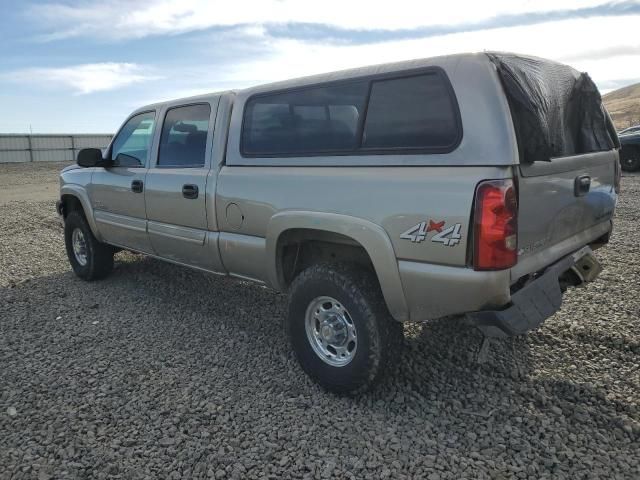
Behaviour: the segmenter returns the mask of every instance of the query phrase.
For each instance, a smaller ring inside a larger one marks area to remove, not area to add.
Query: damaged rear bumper
[[[561,284],[568,278],[572,279],[572,284],[577,285],[594,280],[601,271],[601,267],[592,252],[591,248],[587,246],[561,259],[547,268],[533,280],[511,295],[511,303],[503,310],[479,311],[467,314],[468,320],[482,331],[486,336],[497,337],[520,335],[538,327],[545,320],[559,310],[562,303],[562,291]]]

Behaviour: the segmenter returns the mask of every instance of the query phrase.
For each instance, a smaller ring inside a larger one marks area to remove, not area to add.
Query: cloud
[[[105,63],[95,63],[56,68],[30,68],[14,71],[4,75],[9,80],[22,83],[33,83],[47,87],[59,87],[70,88],[77,94],[83,94],[116,89],[140,82],[159,79],[160,77],[149,73],[147,68],[133,63],[118,63],[109,62]]]
[[[516,26],[414,39],[391,40],[379,43],[357,44],[337,44],[318,41],[314,39],[305,40],[270,37],[267,32],[256,32],[243,40],[261,51],[260,55],[227,60],[223,64],[204,68],[200,62],[197,68],[205,70],[194,76],[201,84],[205,83],[213,88],[234,86],[238,88],[287,78],[367,65],[464,52],[490,50],[507,50],[545,57],[567,63],[582,71],[588,71],[597,83],[613,79],[640,78],[640,43],[636,33],[640,15],[622,17],[603,17],[569,20],[524,26]],[[607,50],[608,55],[602,55],[602,50]]]
[[[62,119],[58,112],[67,106],[86,103],[81,94],[118,89],[115,93],[92,96],[97,130],[110,131],[132,108],[155,101],[236,88],[346,68],[469,51],[508,50],[554,59],[588,72],[604,92],[640,80],[640,42],[637,33],[640,22],[640,1],[574,0],[462,0],[441,3],[425,0],[398,0],[394,2],[371,0],[325,0],[318,2],[299,0],[167,0],[42,0],[22,3],[22,19],[30,24],[5,31],[9,54],[1,71],[26,65],[35,67],[0,74],[0,81],[35,85],[39,89],[56,89],[56,95],[38,96],[37,109],[24,113],[21,122],[28,124],[36,117],[50,117],[51,130],[85,128],[84,119],[73,121],[73,107]],[[37,89],[24,89],[16,94],[7,86],[15,105],[26,104]],[[24,40],[36,35],[50,44],[29,45]],[[116,59],[135,63],[92,63]],[[41,114],[44,107],[55,104],[48,115]],[[29,48],[37,49],[36,55],[29,56]],[[66,64],[53,63],[64,57]]]
[[[106,0],[90,3],[73,0],[32,5],[28,10],[29,16],[38,20],[50,31],[42,38],[49,40],[81,36],[88,36],[100,40],[118,40],[168,34],[177,34],[214,28],[231,28],[255,25],[268,26],[274,36],[282,36],[301,39],[309,37],[364,42],[429,36],[473,30],[556,21],[574,17],[586,17],[640,13],[640,6],[637,1],[567,0],[539,0],[535,2],[511,0],[466,1],[444,6],[421,0],[404,0],[391,7],[388,2],[365,0],[324,0],[320,3],[295,0],[237,0],[231,4],[204,0],[148,0],[144,2],[134,2],[122,0]]]
[[[567,62],[571,62],[589,60],[606,60],[622,56],[633,56],[640,55],[640,44],[617,44],[608,46],[604,48],[598,48],[594,50],[586,50],[563,58]]]
[[[633,1],[622,1],[578,8],[573,8],[500,14],[485,19],[477,18],[467,22],[447,24],[434,24],[412,28],[390,29],[368,29],[356,30],[336,27],[327,24],[299,23],[285,23],[269,24],[265,26],[266,32],[275,37],[311,40],[355,44],[377,43],[394,40],[425,38],[457,33],[472,32],[518,26],[527,26],[560,21],[564,20],[632,15],[640,15],[640,3]]]

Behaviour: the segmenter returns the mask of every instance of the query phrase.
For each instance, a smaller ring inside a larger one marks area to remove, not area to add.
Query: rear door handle
[[[586,195],[589,192],[591,183],[591,177],[588,175],[582,175],[575,178],[574,185],[574,195],[577,197]]]
[[[143,192],[143,181],[141,180],[133,180],[131,183],[131,190],[135,193],[139,193]]]
[[[182,193],[184,198],[191,199],[197,199],[199,193],[198,186],[193,184],[185,184],[182,188]]]

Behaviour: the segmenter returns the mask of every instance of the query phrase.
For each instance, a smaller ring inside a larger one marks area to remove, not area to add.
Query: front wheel
[[[622,170],[629,172],[640,170],[640,148],[636,148],[626,147],[621,151],[620,158],[620,162]]]
[[[112,271],[114,250],[111,246],[102,243],[97,240],[93,234],[83,214],[78,211],[71,211],[65,219],[65,244],[68,258],[74,272],[78,277],[89,281],[104,278]]]
[[[392,362],[397,359],[402,342],[402,325],[393,319],[386,308],[376,277],[372,272],[354,265],[317,264],[308,268],[296,277],[291,286],[287,327],[294,352],[302,368],[309,376],[326,389],[335,393],[355,395],[368,390],[379,381]]]

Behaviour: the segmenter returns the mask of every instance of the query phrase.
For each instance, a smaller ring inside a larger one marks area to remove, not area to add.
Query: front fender
[[[94,236],[101,242],[102,238],[96,225],[92,206],[85,188],[80,185],[74,184],[66,184],[60,187],[60,196],[71,195],[79,200],[85,213],[85,216]]]
[[[409,318],[408,309],[401,282],[398,264],[392,244],[387,234],[381,226],[360,218],[339,214],[308,211],[286,211],[274,215],[267,226],[266,243],[267,276],[270,286],[278,290],[284,290],[284,286],[278,274],[277,261],[277,250],[278,240],[283,233],[292,229],[309,229],[318,230],[340,234],[353,239],[363,247],[371,259],[387,306],[391,314],[396,320],[405,321]]]

